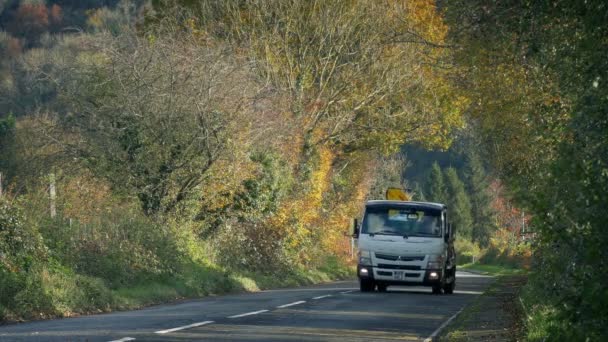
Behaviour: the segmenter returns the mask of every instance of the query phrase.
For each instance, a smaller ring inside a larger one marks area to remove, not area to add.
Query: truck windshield
[[[362,233],[371,234],[394,235],[407,236],[441,237],[442,227],[441,211],[433,208],[419,208],[387,207],[382,206],[378,207],[367,207],[362,225]]]

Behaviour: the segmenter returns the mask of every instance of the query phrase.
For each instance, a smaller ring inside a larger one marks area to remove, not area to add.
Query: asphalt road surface
[[[458,271],[456,289],[454,295],[433,295],[430,288],[418,287],[389,287],[386,293],[360,293],[357,281],[345,281],[307,287],[272,290],[253,293],[212,297],[175,304],[156,306],[134,311],[7,325],[0,326],[0,341],[225,341],[391,341],[395,340],[418,341],[432,338],[439,328],[483,291],[492,282],[494,278]]]

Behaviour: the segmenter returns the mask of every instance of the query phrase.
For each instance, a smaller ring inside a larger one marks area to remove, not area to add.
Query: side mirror
[[[354,238],[358,238],[359,236],[359,227],[358,220],[355,218],[353,222],[353,232],[352,237]]]

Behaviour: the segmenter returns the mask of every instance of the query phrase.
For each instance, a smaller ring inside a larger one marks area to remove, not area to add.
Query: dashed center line
[[[291,303],[278,306],[277,307],[277,308],[281,309],[279,308],[284,308],[293,306],[301,304],[306,303],[306,301],[298,301]]]
[[[311,298],[314,300],[317,300],[333,296],[330,294],[327,295],[324,295],[316,297]]]
[[[157,334],[164,334],[173,332],[181,330],[188,329],[205,325],[210,324],[215,322],[213,321],[206,321],[202,322],[195,323],[188,325],[170,329],[158,331],[154,332]]]
[[[154,333],[159,334],[165,334],[182,330],[198,327],[214,323],[214,321],[205,321],[201,322],[195,323],[189,325],[163,330],[157,331]],[[259,310],[257,311],[249,312],[226,317],[229,318],[237,318],[249,316],[264,313],[270,310]],[[307,302],[302,300],[278,306],[276,308],[280,309],[302,304]],[[127,337],[117,340],[109,341],[112,342],[123,342],[132,341],[136,338]],[[314,300],[317,300],[329,297],[332,297],[331,293],[326,295],[323,295],[311,298]],[[339,292],[342,294],[350,293],[355,291],[353,290]]]
[[[232,316],[228,316],[228,318],[238,318],[247,316],[254,315],[270,311],[268,310],[260,310],[258,311],[250,312],[236,315]]]

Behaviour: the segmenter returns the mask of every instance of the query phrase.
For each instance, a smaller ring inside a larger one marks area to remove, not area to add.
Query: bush
[[[128,208],[112,208],[100,214],[97,219],[89,223],[72,222],[61,219],[44,221],[42,231],[47,244],[58,261],[80,273],[90,276],[104,279],[110,287],[115,288],[132,285],[166,274],[172,274],[179,263],[179,256],[176,250],[174,240],[167,230],[137,212]]]
[[[17,204],[0,197],[0,305],[7,308],[0,312],[2,316],[6,315],[6,309],[13,308],[16,304],[16,297],[21,290],[32,286],[31,280],[29,276],[32,272],[46,257],[45,249],[40,235],[34,226],[25,224],[25,217],[22,210]]]
[[[216,253],[216,261],[221,265],[230,269],[264,273],[272,273],[289,268],[286,262],[287,258],[283,247],[283,240],[277,229],[261,223],[242,223],[227,224],[214,241],[213,245]]]
[[[512,267],[529,269],[531,267],[532,255],[532,248],[530,243],[520,240],[517,233],[504,229],[500,229],[490,238],[490,242],[488,247],[483,255],[480,259],[480,263],[485,264],[493,264]]]
[[[477,262],[480,258],[483,252],[479,245],[471,241],[464,238],[457,237],[455,241],[456,259],[456,263],[460,265],[462,264],[471,263]]]

